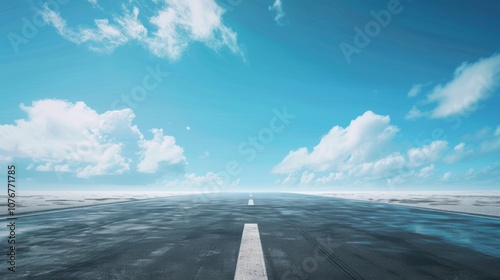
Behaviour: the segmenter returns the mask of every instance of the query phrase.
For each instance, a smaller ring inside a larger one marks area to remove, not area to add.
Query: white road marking
[[[259,233],[258,224],[245,224],[244,226],[238,258],[234,280],[266,280],[268,279],[266,271],[263,252]]]
[[[248,204],[249,205],[253,206],[254,204],[254,203],[253,199],[249,199]]]

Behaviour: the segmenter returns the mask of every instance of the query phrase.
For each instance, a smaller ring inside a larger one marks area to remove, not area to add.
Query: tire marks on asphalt
[[[283,219],[293,228],[298,232],[309,242],[321,252],[325,255],[325,257],[328,261],[342,272],[348,279],[353,280],[365,280],[365,278],[350,267],[326,247],[319,242],[297,226],[282,214],[278,211],[278,215]]]

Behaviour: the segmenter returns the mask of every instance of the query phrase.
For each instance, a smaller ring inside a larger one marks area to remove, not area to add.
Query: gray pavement
[[[234,279],[244,224],[258,224],[265,267],[268,279],[500,279],[500,219],[473,215],[465,215],[384,204],[285,193],[253,193],[254,205],[248,205],[249,195],[242,193],[171,197],[87,207],[62,211],[51,211],[19,216],[17,223],[17,273],[9,273],[4,259],[0,265],[0,279]],[[6,261],[7,240],[3,238],[0,242],[0,249]]]

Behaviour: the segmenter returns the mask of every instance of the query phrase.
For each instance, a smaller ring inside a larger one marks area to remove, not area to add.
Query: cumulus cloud
[[[393,140],[399,129],[391,124],[389,116],[380,115],[368,111],[351,121],[347,127],[334,126],[327,134],[323,136],[318,144],[310,151],[305,147],[290,151],[286,157],[271,170],[276,174],[287,174],[286,179],[277,182],[286,185],[350,185],[354,184],[365,185],[371,182],[384,182],[388,180],[394,181],[396,177],[400,175],[400,170],[411,169],[412,176],[416,176],[413,171],[416,167],[411,165],[408,158],[398,150]],[[416,151],[425,151],[427,147],[421,147],[411,152],[412,156]],[[429,162],[421,158],[421,162]]]
[[[377,182],[386,180],[397,176],[397,170],[402,168],[407,164],[407,160],[402,155],[397,152],[386,156],[374,161],[362,163],[347,170],[335,172],[329,172],[328,174],[324,175],[320,172],[313,173],[313,172],[304,171],[301,176],[299,183],[301,185],[343,185],[364,184],[377,181]],[[290,181],[285,184],[283,180],[283,185],[294,185],[296,181]],[[289,177],[294,175],[288,174]]]
[[[183,154],[183,149],[175,143],[175,138],[172,136],[163,136],[163,129],[152,129],[153,139],[149,140],[141,139],[139,142],[139,146],[143,149],[140,153],[141,160],[137,167],[137,171],[145,173],[154,173],[158,170],[160,163],[175,164],[182,164],[186,162],[186,160]]]
[[[390,124],[389,116],[381,116],[369,111],[355,119],[346,127],[335,126],[325,135],[321,138],[320,143],[310,151],[305,147],[290,151],[279,164],[274,167],[273,172],[277,174],[286,174],[286,178],[277,180],[275,183],[290,186],[304,186],[311,187],[324,185],[345,187],[360,186],[369,187],[385,185],[393,187],[404,185],[409,186],[430,185],[448,182],[455,184],[476,183],[490,186],[494,179],[500,177],[500,163],[495,161],[490,165],[482,168],[463,170],[463,164],[451,165],[466,160],[480,160],[486,158],[496,158],[500,150],[500,125],[494,128],[486,127],[474,133],[463,136],[462,141],[450,147],[450,142],[443,140],[437,140],[424,145],[403,149],[396,145],[393,150],[393,138],[398,129]]]
[[[75,173],[77,177],[86,178],[99,175],[120,174],[131,170],[130,165],[133,159],[124,155],[125,143],[137,141],[142,149],[142,168],[147,171],[152,171],[160,162],[177,163],[183,161],[182,148],[175,145],[175,140],[170,136],[163,136],[161,130],[153,130],[155,138],[146,141],[137,126],[132,124],[135,115],[131,109],[107,111],[101,114],[90,108],[83,102],[72,103],[62,100],[45,99],[33,102],[31,106],[21,105],[21,109],[27,114],[27,119],[17,119],[14,124],[0,125],[0,151],[6,161],[18,158],[25,158],[33,161],[32,168],[38,171],[46,171],[69,172]],[[138,146],[134,145],[126,148],[136,150]]]
[[[420,148],[414,148],[410,149],[407,153],[410,164],[414,166],[418,166],[429,163],[434,162],[442,158],[443,154],[447,150],[448,146],[448,142],[440,140],[431,143]]]
[[[394,153],[371,162],[365,162],[358,165],[348,171],[348,175],[351,177],[362,177],[375,179],[379,179],[388,175],[393,171],[403,167],[407,161],[398,151]]]
[[[458,172],[457,167],[448,165],[462,160],[467,157],[482,155],[491,156],[493,152],[500,151],[500,129],[496,127],[483,129],[473,135],[462,137],[466,139],[474,139],[474,143],[461,142],[449,148],[450,142],[443,140],[437,140],[421,146],[402,148],[394,143],[394,137],[398,131],[397,127],[391,124],[389,116],[384,116],[368,111],[351,121],[349,125],[345,127],[335,126],[325,135],[321,139],[317,145],[310,150],[306,146],[291,151],[271,170],[276,174],[285,174],[286,178],[277,180],[277,184],[292,186],[319,186],[323,185],[349,187],[354,185],[367,187],[385,185],[392,186],[405,185],[416,186],[423,183],[430,184],[455,178],[468,178],[464,172]],[[467,171],[477,177],[481,174],[494,174],[491,172]]]
[[[269,10],[275,12],[275,16],[274,19],[278,25],[284,25],[283,20],[286,14],[285,13],[283,9],[282,1],[280,0],[274,0],[274,1],[273,5],[269,7]]]
[[[399,129],[395,126],[391,125],[389,116],[378,115],[370,111],[368,111],[354,120],[345,128],[338,126],[333,127],[327,134],[323,136],[319,144],[314,147],[310,153],[306,147],[291,151],[278,165],[273,168],[273,173],[291,173],[306,168],[316,171],[326,171],[331,169],[346,170],[365,162],[370,162],[379,159],[384,150],[388,146]]]
[[[421,104],[432,104],[434,108],[423,113],[415,105],[408,114],[407,118],[415,118],[425,116],[432,118],[443,118],[471,113],[478,109],[478,104],[491,96],[491,94],[497,90],[500,83],[500,54],[496,54],[488,58],[481,59],[474,63],[464,63],[456,69],[452,80],[445,84],[439,84],[427,95],[426,99],[421,102]],[[416,91],[410,93],[414,94]]]
[[[74,103],[58,100],[41,100],[35,102],[30,106],[21,105],[21,109],[28,115],[28,119],[18,119],[14,125],[0,125],[0,151],[12,158],[30,158],[40,165],[35,169],[43,171],[57,170],[74,171],[80,177],[88,177],[94,175],[121,173],[130,169],[129,165],[130,160],[121,155],[123,144],[113,141],[111,134],[122,127],[126,127],[130,133],[137,133],[137,128],[130,123],[135,114],[129,109],[117,111],[109,111],[103,114],[99,114],[81,102]]]
[[[109,52],[130,41],[137,41],[156,56],[173,60],[179,59],[191,42],[200,42],[215,50],[226,47],[232,52],[239,55],[243,55],[237,40],[237,33],[223,23],[222,18],[225,10],[213,0],[165,0],[163,1],[154,1],[153,14],[143,16],[144,22],[149,23],[149,30],[139,17],[141,10],[137,7],[133,7],[131,12],[124,3],[122,15],[114,15],[107,18],[94,20],[95,27],[69,27],[59,13],[50,9],[47,5],[40,11],[45,21],[54,26],[60,35],[74,43],[87,45],[91,50]]]

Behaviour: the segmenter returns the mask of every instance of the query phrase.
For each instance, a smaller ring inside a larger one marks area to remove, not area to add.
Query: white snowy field
[[[27,191],[18,194],[14,199],[16,204],[14,213],[18,214],[58,209],[78,207],[112,203],[164,197],[194,194],[194,192],[190,192],[172,191],[168,192],[164,191],[151,192],[127,191],[98,191],[94,192],[84,191]],[[7,214],[7,196],[3,194],[0,198],[0,216]]]
[[[330,197],[367,201],[396,204],[409,206],[436,209],[441,210],[495,216],[500,217],[500,191],[409,191],[371,191],[367,192],[299,192],[302,194],[316,195]]]

